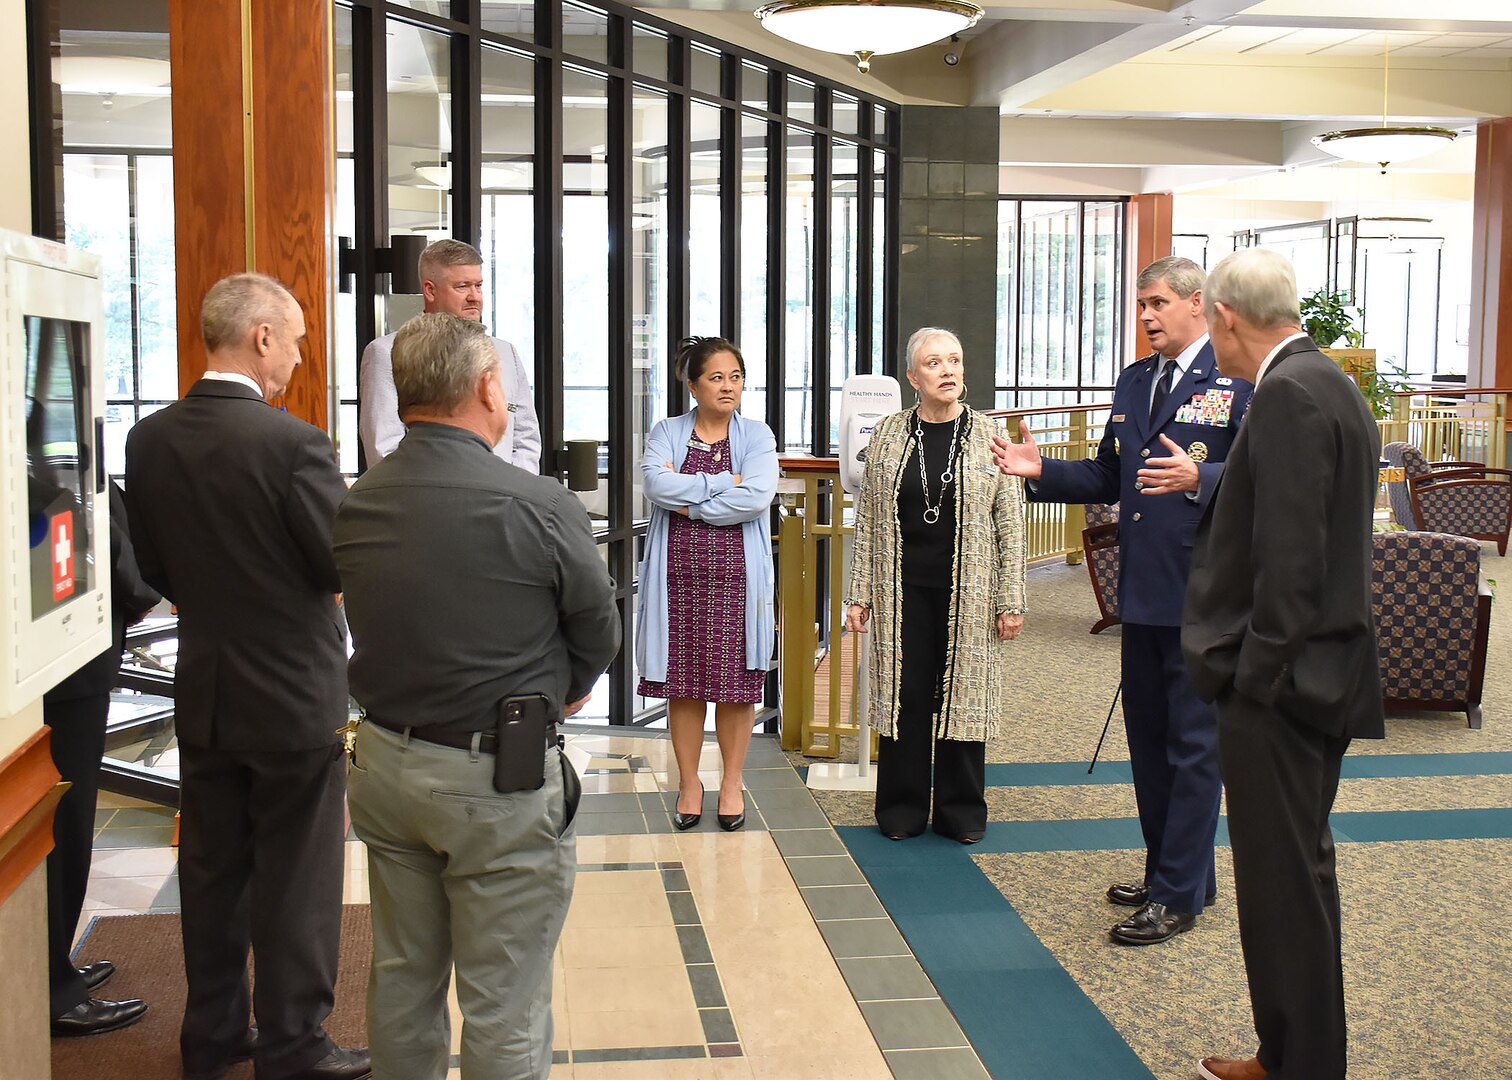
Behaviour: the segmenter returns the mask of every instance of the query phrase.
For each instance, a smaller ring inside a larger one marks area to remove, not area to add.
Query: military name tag
[[[1122,423],[1126,421],[1126,414],[1114,414],[1111,418],[1111,422],[1116,423]]]

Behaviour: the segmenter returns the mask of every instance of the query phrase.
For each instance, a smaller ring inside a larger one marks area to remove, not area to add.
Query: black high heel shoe
[[[746,821],[746,815],[743,809],[742,811],[734,815],[717,814],[717,819],[720,829],[732,832],[741,829]]]
[[[674,810],[673,823],[676,829],[680,831],[685,831],[695,827],[701,822],[701,809],[705,791],[702,784],[700,784],[700,812],[691,814],[687,814]]]

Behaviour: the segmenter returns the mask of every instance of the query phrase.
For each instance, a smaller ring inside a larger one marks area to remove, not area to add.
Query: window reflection
[[[787,135],[787,162],[785,260],[785,374],[786,378],[785,423],[785,444],[790,450],[812,449],[814,364],[813,345],[813,285],[815,249],[814,224],[814,136],[790,126]]]
[[[667,325],[668,169],[668,101],[666,92],[638,85],[634,89],[635,136],[633,141],[632,214],[630,229],[633,327],[631,392],[635,395],[633,439],[628,451],[637,465],[649,430],[667,415],[668,368],[671,351]],[[638,467],[632,473],[635,518],[644,520],[650,513]]]
[[[715,336],[721,332],[720,289],[723,273],[720,190],[721,143],[719,107],[695,101],[691,107],[690,202],[689,254],[690,262],[689,330],[697,336]]]
[[[741,263],[739,270],[741,286],[741,320],[739,345],[746,363],[747,377],[741,412],[748,417],[766,419],[768,414],[767,326],[768,292],[768,212],[767,171],[769,163],[766,122],[757,116],[742,116]]]

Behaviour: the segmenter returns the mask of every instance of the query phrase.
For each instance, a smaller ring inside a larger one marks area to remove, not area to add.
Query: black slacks
[[[56,806],[53,825],[54,847],[46,859],[50,1012],[54,1018],[82,1003],[89,994],[72,961],[71,952],[90,873],[100,766],[104,750],[109,701],[109,691],[60,701],[50,700],[44,703],[44,722],[51,728],[51,757],[62,779],[73,784]]]
[[[181,839],[179,863],[187,1000],[180,1042],[185,1071],[209,1071],[246,1046],[251,1011],[259,1030],[255,1053],[258,1074],[282,1075],[308,1067],[334,1048],[322,1026],[334,1003],[342,906],[345,758],[341,745],[289,752],[230,752],[181,745]],[[249,947],[256,960],[255,998],[249,991],[247,968]]]
[[[1218,702],[1219,743],[1234,864],[1237,915],[1259,1046],[1257,1055],[1271,1080],[1342,1080],[1346,1073],[1346,1034],[1341,949],[1340,909],[1330,817],[1348,737],[1330,737],[1234,692]]]
[[[934,738],[933,719],[940,703],[949,637],[950,589],[903,585],[900,648],[898,737],[880,738],[877,776],[876,819],[882,832],[892,835],[918,835],[930,822],[931,796],[933,792],[933,828],[939,834],[958,839],[968,835],[980,836],[986,828],[985,773],[985,743]]]

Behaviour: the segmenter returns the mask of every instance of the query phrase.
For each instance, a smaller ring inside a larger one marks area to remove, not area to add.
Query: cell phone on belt
[[[542,694],[503,699],[500,703],[496,726],[494,785],[496,791],[503,793],[538,790],[544,785],[545,739],[547,723],[552,722],[548,699]]]

